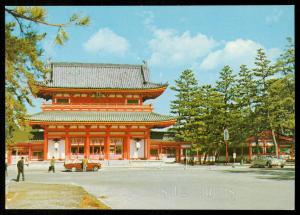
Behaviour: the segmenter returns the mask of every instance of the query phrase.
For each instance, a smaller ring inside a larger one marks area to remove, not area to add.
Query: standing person
[[[29,164],[29,161],[27,157],[25,160],[25,163],[23,163],[27,165],[28,168]]]
[[[52,170],[54,174],[55,170],[55,158],[54,155],[50,161],[50,165],[48,171],[48,173]]]
[[[25,180],[24,175],[24,157],[20,157],[22,158],[18,161],[17,166],[18,171],[17,180],[15,181],[19,182],[20,174],[22,174],[22,177],[23,181]]]
[[[87,157],[85,156],[82,162],[83,166],[83,171],[86,172],[88,161]]]

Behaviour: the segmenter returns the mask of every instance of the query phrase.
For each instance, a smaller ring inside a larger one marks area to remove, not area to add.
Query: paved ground
[[[263,169],[249,168],[249,166],[238,166],[234,168],[230,166],[190,166],[185,170],[183,166],[165,166],[161,168],[157,167],[146,168],[142,167],[120,168],[116,167],[104,168],[97,172],[64,172],[61,163],[56,173],[47,173],[47,166],[30,166],[25,168],[25,177],[26,181],[49,183],[75,184],[81,186],[113,209],[255,209],[294,210],[294,197],[295,193],[294,186],[294,167],[290,167],[269,169]],[[10,180],[16,177],[16,166],[10,166],[7,179],[12,187],[16,182]]]

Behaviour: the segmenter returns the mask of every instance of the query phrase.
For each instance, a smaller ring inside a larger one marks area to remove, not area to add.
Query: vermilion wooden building
[[[183,153],[181,146],[183,143],[150,138],[151,129],[168,127],[176,122],[174,117],[154,113],[152,105],[143,103],[148,99],[154,99],[161,95],[167,88],[167,84],[160,84],[151,82],[149,76],[149,68],[145,65],[109,64],[65,63],[51,63],[51,71],[43,82],[36,83],[38,90],[38,96],[52,102],[42,105],[42,112],[32,115],[28,120],[30,125],[36,129],[43,129],[43,138],[34,142],[20,143],[10,151],[10,155],[27,155],[29,160],[39,159],[48,160],[53,156],[57,159],[70,159],[87,157],[93,159],[160,159],[162,154],[167,154],[170,150],[179,162]]]
[[[275,146],[271,130],[266,130],[259,133],[258,133],[257,137],[258,139],[254,136],[249,137],[246,141],[248,142],[248,160],[252,160],[253,155],[261,154],[262,155],[275,155]],[[294,159],[294,140],[292,137],[288,136],[282,135],[275,133],[275,137],[277,141],[277,145],[278,155],[280,157],[284,157],[288,159]],[[257,152],[257,148],[258,150],[260,152]]]

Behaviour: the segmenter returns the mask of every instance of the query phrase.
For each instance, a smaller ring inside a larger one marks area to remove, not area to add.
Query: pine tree
[[[238,74],[237,83],[234,90],[235,92],[235,97],[234,99],[236,103],[235,108],[235,120],[233,124],[236,135],[235,134],[236,145],[242,142],[242,147],[248,137],[257,133],[256,128],[257,127],[254,123],[254,118],[255,118],[253,106],[253,100],[254,102],[256,88],[253,76],[253,72],[248,69],[246,65],[241,65],[240,70]]]
[[[235,96],[235,77],[237,77],[233,74],[233,70],[227,65],[220,71],[219,81],[217,81],[216,86],[216,90],[222,95],[223,99],[223,107],[221,107],[222,115],[220,119],[220,123],[223,125],[223,129],[228,129],[229,133],[231,133],[232,134],[228,136],[232,136],[234,133],[233,127],[234,121],[234,117],[233,113],[235,102],[234,100]],[[230,137],[231,141],[232,140],[234,138]],[[220,133],[221,136],[224,133]]]
[[[25,106],[25,102],[32,106],[31,96],[36,95],[35,81],[43,78],[48,71],[45,66],[45,63],[41,59],[43,51],[40,47],[40,43],[44,40],[46,33],[39,33],[34,29],[35,25],[44,25],[58,28],[58,32],[55,41],[57,44],[62,45],[68,40],[68,35],[63,29],[73,24],[80,26],[86,26],[89,22],[89,17],[84,17],[82,18],[75,14],[71,16],[69,21],[67,23],[59,24],[50,23],[46,21],[47,15],[47,11],[42,7],[27,7],[20,6],[13,8],[9,7],[5,8],[6,15],[7,17],[5,25],[5,116],[5,138],[6,144],[10,144],[14,142],[13,136],[15,131],[21,130],[25,131],[29,129],[23,127],[26,126],[25,119],[27,112]]]
[[[275,135],[275,126],[274,122],[271,117],[272,113],[270,100],[269,88],[274,81],[275,80],[274,75],[276,71],[267,58],[265,53],[263,49],[259,49],[257,53],[257,58],[256,56],[255,63],[256,67],[253,69],[256,80],[256,84],[257,88],[256,90],[255,107],[256,116],[255,118],[258,131],[271,130],[274,144],[276,153],[276,156],[278,156],[278,152],[277,143]]]
[[[276,130],[280,133],[294,136],[295,130],[295,53],[293,41],[287,37],[288,43],[284,51],[280,56],[275,65],[275,70],[283,75],[271,84],[268,90],[269,95],[270,113],[271,111],[270,117],[272,120]]]
[[[182,141],[186,140],[187,134],[187,123],[190,127],[192,122],[196,119],[194,118],[197,114],[197,106],[195,102],[195,97],[197,93],[197,89],[198,85],[197,81],[192,70],[185,70],[183,72],[178,80],[175,80],[175,86],[171,86],[171,90],[173,90],[177,93],[175,101],[171,101],[171,113],[177,116],[177,121],[173,128],[176,133],[176,138]]]

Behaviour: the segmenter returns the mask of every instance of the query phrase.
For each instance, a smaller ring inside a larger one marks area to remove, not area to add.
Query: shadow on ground
[[[240,170],[234,170],[236,169],[228,170],[223,170],[224,173],[231,173],[229,174],[235,173],[246,174],[244,173],[251,174],[255,174],[257,179],[264,179],[283,180],[294,180],[295,178],[295,169],[293,168],[285,168],[281,169],[277,168],[268,169],[264,168],[250,168],[252,169]]]

